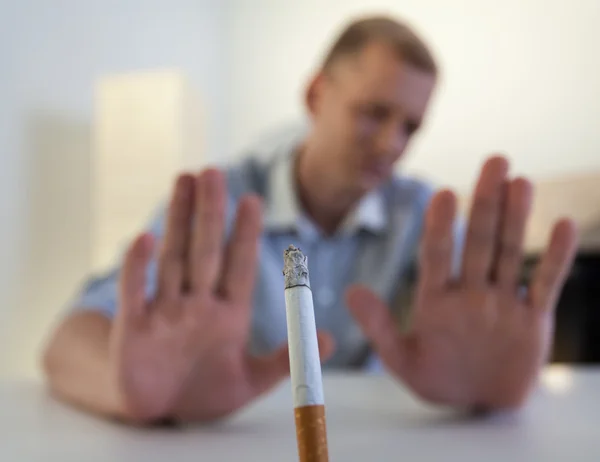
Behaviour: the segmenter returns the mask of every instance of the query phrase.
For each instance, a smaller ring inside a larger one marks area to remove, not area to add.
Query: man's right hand
[[[199,176],[183,175],[178,178],[170,203],[164,237],[159,247],[156,293],[149,299],[146,292],[147,267],[152,257],[154,246],[152,236],[144,233],[133,242],[127,252],[120,277],[119,309],[112,328],[110,343],[110,363],[116,387],[127,415],[137,421],[148,421],[172,416],[196,420],[207,420],[225,416],[268,390],[289,374],[289,358],[286,344],[267,357],[252,357],[247,351],[259,239],[261,231],[261,203],[257,197],[247,196],[240,201],[230,240],[225,242],[226,187],[224,177],[218,170],[203,171]],[[328,356],[333,348],[330,338],[320,335],[321,356]]]

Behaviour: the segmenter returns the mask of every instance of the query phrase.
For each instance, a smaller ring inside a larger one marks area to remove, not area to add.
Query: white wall
[[[354,0],[232,0],[230,29],[232,40],[230,85],[232,110],[232,146],[238,148],[283,116],[295,117],[301,114],[301,91],[307,77],[328,43],[350,15],[366,12],[390,11],[409,20],[432,46],[443,68],[443,80],[434,102],[429,122],[413,148],[406,168],[439,182],[448,183],[462,189],[470,186],[483,158],[492,151],[499,150],[509,154],[520,172],[539,177],[570,171],[600,168],[600,58],[597,50],[600,39],[600,3],[596,0],[462,0],[458,1],[424,0],[406,2]]]
[[[226,133],[225,126],[227,94],[223,85],[225,8],[219,0],[55,0],[1,1],[0,10],[0,218],[0,339],[0,372],[30,374],[36,371],[36,353],[49,325],[55,318],[90,264],[89,227],[89,153],[94,81],[101,75],[136,70],[171,68],[183,70],[204,96],[207,115],[206,144],[210,152],[218,152]]]
[[[8,347],[7,336],[14,326],[12,322],[14,318],[17,294],[15,287],[23,268],[19,251],[22,247],[21,232],[22,228],[21,224],[24,215],[19,198],[23,193],[24,189],[18,180],[23,176],[23,164],[18,153],[22,143],[17,131],[19,125],[15,119],[13,110],[16,106],[16,98],[10,84],[15,83],[15,74],[10,61],[3,59],[9,55],[11,45],[7,38],[4,15],[0,14],[0,60],[5,63],[0,74],[0,130],[0,311],[0,372],[2,368],[2,352]]]

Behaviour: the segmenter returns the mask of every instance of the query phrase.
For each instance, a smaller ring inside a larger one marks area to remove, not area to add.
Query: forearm
[[[61,324],[53,335],[44,353],[43,360],[44,371],[50,390],[59,398],[84,409],[108,417],[127,419],[118,395],[116,383],[112,379],[109,363],[109,339],[111,322],[99,313],[83,312],[74,315]]]

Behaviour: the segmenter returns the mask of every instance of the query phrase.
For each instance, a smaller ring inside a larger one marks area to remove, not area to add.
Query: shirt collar
[[[267,180],[268,184],[265,219],[265,227],[267,231],[298,230],[309,220],[305,217],[298,200],[294,184],[294,162],[297,143],[284,155],[275,158],[270,167]],[[363,229],[376,234],[385,232],[388,226],[389,220],[384,196],[380,190],[374,190],[364,196],[352,212],[348,215],[341,228],[341,232],[353,233]]]

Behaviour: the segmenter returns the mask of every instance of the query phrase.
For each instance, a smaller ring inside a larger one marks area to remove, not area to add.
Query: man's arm
[[[112,378],[109,364],[109,340],[111,325],[111,320],[97,311],[85,310],[72,313],[61,323],[52,335],[43,354],[43,369],[50,390],[58,397],[85,409],[108,417],[128,420],[130,419],[122,405],[115,382]]]
[[[118,385],[111,366],[109,344],[113,320],[118,308],[117,288],[119,277],[119,265],[102,276],[93,277],[88,280],[68,310],[67,314],[51,334],[41,358],[43,371],[48,387],[54,395],[63,400],[88,411],[110,418],[134,422],[134,417],[128,413],[119,395]],[[164,210],[159,210],[147,229],[158,239],[163,235]],[[151,268],[148,291],[153,290],[155,268]]]

